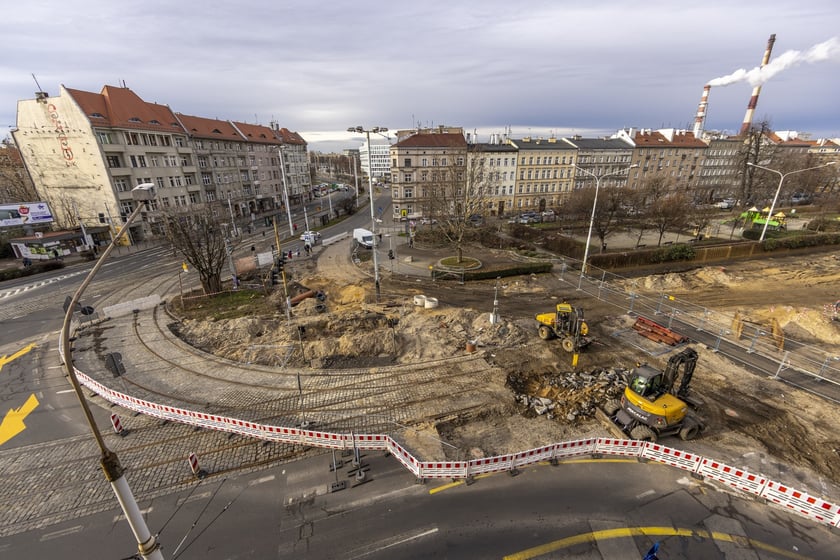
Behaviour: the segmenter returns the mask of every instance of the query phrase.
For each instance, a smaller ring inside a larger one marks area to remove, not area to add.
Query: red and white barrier
[[[706,458],[653,443],[607,438],[594,438],[558,443],[517,453],[467,461],[445,462],[420,462],[408,451],[387,435],[371,434],[360,435],[310,431],[291,427],[268,425],[174,407],[142,400],[110,389],[76,369],[80,383],[107,400],[124,408],[154,417],[209,429],[234,433],[270,441],[330,448],[349,448],[354,446],[360,449],[387,450],[404,466],[419,478],[468,478],[477,474],[508,471],[549,459],[559,459],[596,454],[644,458],[698,474],[736,489],[768,500],[807,518],[835,527],[840,527],[840,506],[769,480],[762,476]],[[203,476],[195,453],[189,455],[190,468],[195,476]],[[111,418],[116,432],[122,426],[115,413]]]
[[[190,453],[188,457],[188,462],[193,475],[199,476],[200,470],[197,457],[195,453]]]
[[[648,443],[641,451],[641,457],[650,460],[665,464],[695,473],[698,469],[703,458],[699,456],[684,451],[673,449],[654,443]]]
[[[111,422],[114,430],[116,434],[121,435],[125,435],[125,431],[122,425],[121,421],[119,417],[116,413],[112,413],[110,417]]]
[[[813,519],[822,523],[837,527],[840,526],[840,506],[833,504],[773,481],[768,481],[760,495],[770,501],[788,508],[803,516]]]
[[[764,489],[767,479],[761,476],[709,459],[703,458],[700,462],[697,473],[748,493],[756,495],[760,495]]]

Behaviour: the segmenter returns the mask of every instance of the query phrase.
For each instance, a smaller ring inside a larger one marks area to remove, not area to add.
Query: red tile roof
[[[429,148],[467,148],[466,140],[462,134],[446,133],[437,133],[427,134],[421,133],[415,134],[393,145],[394,147],[407,148],[418,148],[422,147]]]
[[[257,142],[264,143],[281,144],[281,142],[276,136],[275,131],[266,126],[237,122],[233,122],[233,125],[245,136],[247,140]]]
[[[163,132],[183,132],[178,124],[174,114],[168,106],[146,102],[129,89],[105,85],[100,94],[67,88],[66,90],[78,104],[94,126],[108,126],[149,130],[159,129]]]
[[[243,141],[244,139],[232,124],[227,121],[194,116],[184,115],[180,113],[176,113],[178,118],[188,133],[194,137],[208,139],[217,139],[231,141]]]

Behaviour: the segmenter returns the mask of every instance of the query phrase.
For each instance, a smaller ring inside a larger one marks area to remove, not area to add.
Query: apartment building
[[[482,170],[483,175],[481,179],[485,187],[483,197],[483,215],[500,217],[514,213],[517,154],[517,148],[509,143],[502,143],[492,142],[472,144],[468,145],[468,166]]]
[[[704,162],[707,145],[701,140],[694,137],[693,133],[684,130],[670,129],[651,130],[647,129],[624,129],[615,134],[613,138],[622,139],[634,146],[631,163],[639,166],[630,171],[627,184],[631,189],[643,189],[649,181],[655,178],[663,180],[669,189],[690,193],[694,192],[700,177],[700,171]]]
[[[457,189],[465,180],[467,145],[462,128],[440,126],[439,128],[398,131],[396,143],[390,146],[393,219],[398,221],[402,218],[429,215],[434,204],[435,191],[440,188]]]
[[[151,182],[158,186],[158,195],[140,221],[130,232],[134,240],[164,234],[155,212],[168,208],[186,208],[193,204],[221,201],[235,220],[246,221],[258,213],[279,207],[283,176],[279,163],[279,148],[284,145],[291,145],[291,152],[305,151],[306,143],[298,135],[262,126],[191,116],[173,112],[168,106],[146,102],[128,88],[105,86],[99,94],[62,87],[54,98],[43,92],[36,93],[36,99],[19,101],[17,127],[12,134],[23,155],[25,164],[38,192],[51,206],[60,227],[98,224],[103,213],[117,223],[119,216],[127,216],[135,207],[130,190],[137,184]]]
[[[602,177],[601,186],[620,186],[625,185],[630,165],[632,160],[633,146],[622,139],[602,138],[584,138],[577,135],[563,140],[577,149],[577,155],[574,184],[574,191],[589,186],[595,186],[596,177]]]
[[[740,137],[713,137],[708,139],[708,145],[705,151],[705,156],[693,197],[694,202],[700,204],[710,204],[723,198],[738,198],[741,187],[746,150],[744,139]]]
[[[518,150],[516,171],[515,196],[513,204],[515,212],[526,211],[541,211],[559,206],[561,201],[568,196],[574,186],[575,168],[578,150],[574,145],[554,137],[546,139],[540,138],[525,137],[521,139],[512,139],[508,142]]]

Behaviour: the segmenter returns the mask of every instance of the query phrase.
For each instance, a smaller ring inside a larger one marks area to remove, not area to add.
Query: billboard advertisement
[[[47,224],[54,220],[47,202],[34,202],[32,203],[4,204],[0,204],[0,227]]]

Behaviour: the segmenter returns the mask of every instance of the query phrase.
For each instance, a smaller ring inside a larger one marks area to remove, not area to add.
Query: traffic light
[[[277,267],[279,271],[283,271],[286,263],[286,256],[285,252],[281,252],[281,253],[277,260]]]
[[[272,286],[277,285],[278,283],[278,273],[277,269],[273,268],[270,271],[270,282]]]
[[[393,250],[389,250],[388,253],[388,258],[392,260],[395,258]]]

